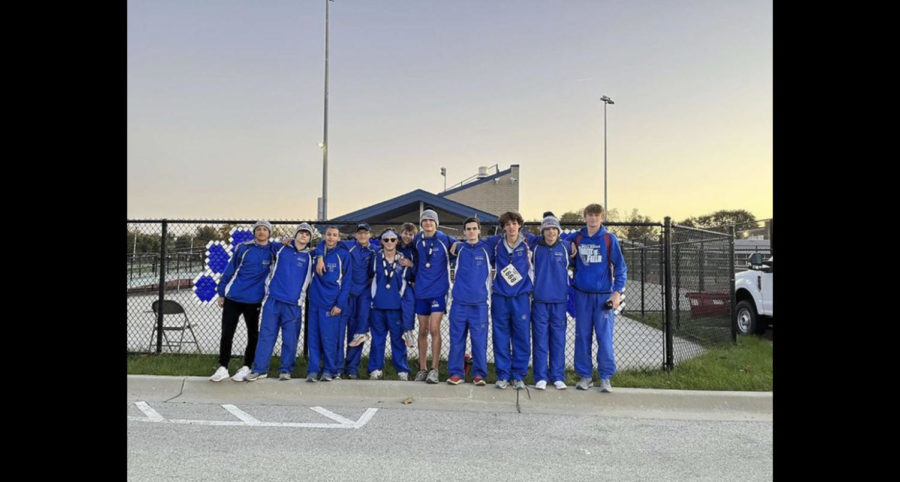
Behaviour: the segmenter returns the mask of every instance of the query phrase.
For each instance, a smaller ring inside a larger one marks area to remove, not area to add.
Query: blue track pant
[[[390,333],[392,357],[392,364],[397,373],[410,371],[407,359],[407,348],[402,338],[403,330],[401,318],[401,310],[391,310],[373,309],[371,321],[372,340],[370,347],[368,366],[368,371],[383,370],[385,363],[385,346],[388,333]]]
[[[404,332],[414,329],[416,320],[415,309],[415,297],[413,289],[408,284],[401,299],[402,324]]]
[[[466,334],[470,334],[472,351],[472,378],[479,376],[483,378],[487,378],[487,367],[486,356],[488,328],[488,312],[487,305],[466,305],[454,302],[450,308],[449,319],[449,328],[450,346],[448,358],[448,368],[450,376],[456,375],[465,379],[464,361],[466,346]]]
[[[370,327],[371,291],[365,290],[359,295],[355,296],[351,294],[348,299],[346,311],[341,313],[340,339],[345,340],[340,352],[341,359],[339,365],[344,373],[356,375],[359,369],[364,344],[354,347],[347,346],[356,334],[367,333]],[[346,347],[346,357],[344,351]]]
[[[552,382],[565,380],[565,341],[567,320],[566,315],[566,303],[545,303],[534,301],[532,309],[533,363],[533,374],[535,383],[540,380]],[[549,355],[549,379],[548,376],[548,353]]]
[[[591,351],[594,333],[598,343],[597,360],[597,369],[601,379],[610,378],[616,371],[613,349],[613,339],[614,317],[613,310],[607,309],[603,306],[612,295],[604,294],[586,293],[576,290],[575,295],[576,326],[575,333],[574,368],[577,375],[586,378],[592,378],[593,372],[593,366],[591,358]]]
[[[332,376],[339,374],[339,350],[342,344],[338,336],[341,322],[340,316],[330,316],[331,306],[323,307],[311,304],[309,312],[310,315],[308,337],[309,348],[308,373],[326,373]],[[318,371],[323,363],[322,372]]]
[[[512,297],[505,296],[494,293],[492,297],[491,311],[493,326],[492,332],[496,372],[498,380],[524,380],[527,374],[528,365],[531,354],[530,337],[530,293],[525,293]]]
[[[267,373],[270,365],[270,360],[280,327],[282,336],[281,365],[278,373],[291,373],[294,369],[302,318],[302,311],[299,305],[279,301],[268,297],[262,306],[261,319],[258,342],[251,371],[255,373]]]

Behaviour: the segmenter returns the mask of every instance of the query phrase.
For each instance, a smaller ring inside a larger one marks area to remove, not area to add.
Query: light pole
[[[442,167],[441,168],[441,174],[444,178],[444,191],[446,191],[446,168]]]
[[[599,99],[604,102],[604,210],[607,214],[609,211],[609,207],[607,199],[607,149],[606,108],[608,104],[614,104],[614,101],[606,95],[604,95]]]
[[[323,171],[322,192],[320,220],[327,220],[327,165],[328,143],[327,139],[328,121],[328,62],[329,40],[329,2],[334,0],[325,0],[326,11],[325,20],[325,76],[324,99],[324,123],[323,140],[320,146],[323,152]]]

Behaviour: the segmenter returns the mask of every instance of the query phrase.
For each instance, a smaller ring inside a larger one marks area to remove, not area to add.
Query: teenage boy
[[[449,269],[450,263],[450,249],[454,240],[444,233],[438,230],[438,215],[433,209],[426,209],[420,216],[422,231],[417,234],[413,240],[416,250],[415,277],[416,282],[415,295],[415,310],[419,323],[418,346],[418,357],[419,369],[414,380],[434,384],[439,383],[438,371],[441,351],[441,338],[440,325],[446,309],[446,300],[450,285]],[[432,369],[428,371],[427,366],[428,338],[431,334]]]
[[[414,270],[410,269],[409,271],[412,278],[405,291],[401,305],[402,307],[403,338],[407,347],[412,347],[416,345],[417,339],[417,334],[415,330],[415,323],[416,319],[415,310],[414,277]],[[414,223],[406,222],[400,227],[400,239],[397,250],[401,253],[401,264],[406,267],[414,268],[415,264],[416,250],[413,240],[418,231],[418,229]]]
[[[347,307],[351,283],[347,282],[352,278],[352,264],[350,255],[345,246],[340,243],[340,232],[336,226],[328,226],[324,235],[325,244],[321,249],[317,248],[313,253],[314,258],[322,260],[321,267],[317,266],[310,290],[310,316],[308,337],[309,351],[307,382],[316,382],[321,369],[321,381],[329,381],[340,375],[340,351],[344,343],[339,337],[340,332],[341,314]]]
[[[598,342],[597,368],[600,378],[600,392],[611,392],[610,378],[616,371],[613,349],[614,310],[618,308],[626,281],[626,266],[617,237],[611,233],[602,225],[604,210],[600,204],[588,204],[583,212],[586,225],[577,232],[569,234],[568,238],[574,245],[575,274],[573,280],[575,291],[575,331],[574,370],[580,378],[576,385],[576,389],[587,390],[593,385],[593,364],[590,356],[594,333]]]
[[[312,278],[312,257],[310,253],[309,244],[312,234],[312,227],[306,223],[301,223],[295,232],[292,241],[288,244],[275,245],[275,259],[266,282],[266,294],[262,303],[259,339],[251,372],[246,376],[245,380],[251,382],[261,378],[266,378],[272,353],[280,327],[282,340],[281,357],[281,364],[279,368],[279,380],[290,380],[295,365],[297,348],[303,316],[307,288]]]
[[[368,368],[370,379],[382,379],[385,360],[385,347],[387,334],[390,333],[392,357],[392,363],[401,381],[407,381],[409,372],[406,344],[402,338],[403,332],[402,311],[401,306],[405,291],[409,289],[408,282],[411,276],[411,268],[402,266],[399,262],[402,256],[397,250],[398,234],[389,228],[380,237],[382,247],[373,257],[372,263],[368,268],[368,273],[372,281],[370,287],[372,302],[371,322],[372,338],[369,355]]]
[[[465,381],[464,361],[467,331],[471,342],[473,385],[484,386],[487,373],[486,353],[488,330],[488,308],[490,301],[492,252],[487,242],[479,239],[480,225],[477,218],[467,218],[464,223],[465,243],[456,243],[451,248],[451,253],[456,255],[455,278],[452,290],[453,302],[449,312],[450,334],[450,347],[448,359],[449,376],[447,383],[456,385]]]
[[[265,282],[274,256],[270,239],[272,232],[272,226],[268,221],[259,220],[252,227],[254,239],[238,244],[217,286],[218,298],[217,303],[223,310],[219,357],[219,367],[208,380],[215,382],[219,382],[229,377],[228,362],[231,355],[233,339],[240,316],[243,315],[247,330],[247,342],[242,365],[232,378],[233,381],[244,381],[254,360],[257,343],[260,308],[265,292]]]
[[[532,310],[533,374],[536,389],[544,390],[549,379],[557,389],[566,389],[565,372],[566,311],[569,282],[568,270],[573,247],[568,241],[559,241],[561,229],[559,221],[551,212],[546,212],[541,225],[541,236],[533,240],[533,262],[535,275]],[[548,354],[549,356],[549,378],[548,375]]]
[[[534,289],[534,274],[531,252],[528,242],[536,236],[521,230],[524,221],[521,215],[515,212],[505,212],[500,217],[499,222],[504,231],[503,235],[492,236],[486,239],[492,251],[496,272],[492,287],[491,314],[495,366],[497,377],[496,387],[504,390],[512,377],[514,389],[525,388],[524,382],[531,354],[530,331],[531,305],[531,294]]]

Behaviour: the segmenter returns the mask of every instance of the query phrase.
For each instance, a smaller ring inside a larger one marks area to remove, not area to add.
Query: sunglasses
[[[397,240],[397,238],[383,238],[381,239],[385,242],[396,242]]]

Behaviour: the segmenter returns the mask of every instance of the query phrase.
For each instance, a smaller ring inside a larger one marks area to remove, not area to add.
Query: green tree
[[[622,233],[624,238],[631,240],[658,240],[660,231],[659,227],[653,226],[622,226]],[[647,216],[640,215],[638,209],[633,208],[631,214],[625,222],[644,223],[648,223],[655,222]]]
[[[729,225],[736,224],[741,224],[746,225],[755,221],[755,216],[750,212],[746,210],[720,210],[710,214],[694,217],[690,217],[676,224],[715,231],[723,232],[727,231]]]

